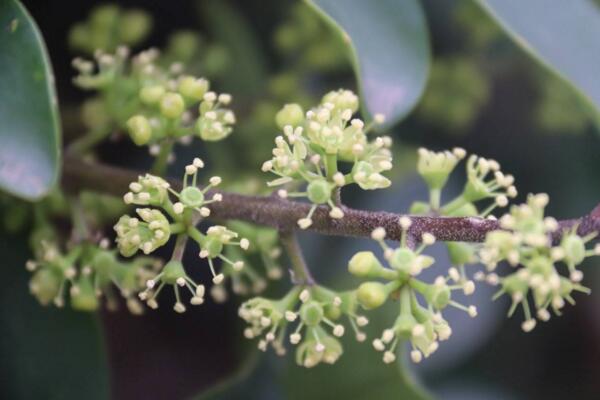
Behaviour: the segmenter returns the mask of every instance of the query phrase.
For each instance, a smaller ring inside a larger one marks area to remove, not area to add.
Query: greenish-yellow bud
[[[564,250],[565,254],[564,260],[568,263],[575,265],[579,264],[585,259],[586,255],[586,251],[585,244],[584,240],[580,237],[574,234],[570,234],[565,236],[562,241],[561,246]]]
[[[29,285],[31,293],[35,296],[42,305],[48,305],[59,293],[62,280],[56,273],[48,269],[40,269],[31,278]]]
[[[133,141],[136,145],[141,146],[147,144],[150,140],[152,136],[152,131],[151,126],[147,118],[141,115],[137,115],[132,117],[127,121],[127,125],[130,136]]]
[[[282,129],[286,126],[290,125],[295,127],[301,125],[304,120],[304,112],[302,108],[299,104],[294,103],[290,104],[286,104],[276,115],[276,122],[279,128]]]
[[[188,76],[181,78],[178,88],[179,92],[185,97],[194,100],[198,101],[202,100],[204,95],[209,89],[209,82],[205,79],[201,78],[197,79],[191,76]]]
[[[185,109],[185,104],[183,98],[180,94],[176,93],[167,93],[161,98],[160,105],[160,110],[163,116],[174,119],[179,118]]]
[[[355,254],[351,259],[348,264],[348,269],[350,273],[358,277],[369,277],[372,273],[377,271],[382,267],[380,263],[374,253],[369,251],[363,251]]]
[[[362,307],[366,309],[373,309],[379,307],[386,301],[388,294],[384,284],[377,282],[366,282],[361,284],[357,290],[357,298]]]
[[[448,242],[446,243],[452,265],[461,265],[468,264],[474,262],[475,258],[476,247],[470,244],[461,242]]]
[[[146,86],[141,89],[139,95],[142,102],[150,105],[158,103],[161,99],[165,93],[165,88],[160,85],[153,85],[151,86]]]
[[[135,9],[124,12],[121,16],[121,20],[119,24],[119,37],[121,42],[127,44],[134,45],[144,40],[150,31],[152,26],[152,19],[147,12],[140,10]]]

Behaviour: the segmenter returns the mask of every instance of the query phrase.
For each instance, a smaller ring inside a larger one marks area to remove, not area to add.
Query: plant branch
[[[286,200],[273,196],[251,196],[210,189],[206,197],[210,197],[215,193],[222,193],[223,201],[211,205],[211,217],[218,219],[235,219],[272,227],[284,232],[290,232],[298,229],[297,220],[305,216],[310,208],[311,204]],[[375,227],[385,227],[388,239],[399,240],[401,232],[398,222],[399,214],[382,211],[370,211],[354,209],[342,206],[344,219],[330,219],[328,206],[319,206],[313,215],[313,223],[308,230],[329,235],[368,237]],[[72,190],[86,189],[121,196],[127,192],[129,183],[137,179],[139,172],[95,163],[87,163],[79,159],[66,155],[64,159],[63,178],[63,185]],[[473,217],[457,217],[411,216],[412,224],[408,233],[415,238],[420,238],[423,233],[430,232],[440,241],[482,242],[487,232],[499,229],[498,221]],[[580,218],[559,221],[560,228],[553,236],[554,243],[560,239],[563,231],[577,225],[577,231],[581,236],[595,232],[600,234],[600,203],[591,213]],[[181,181],[169,181],[174,189],[181,189]]]
[[[305,261],[295,233],[288,231],[284,231],[280,233],[280,240],[282,245],[286,251],[288,257],[292,265],[293,275],[293,280],[295,284],[315,285],[315,281]]]

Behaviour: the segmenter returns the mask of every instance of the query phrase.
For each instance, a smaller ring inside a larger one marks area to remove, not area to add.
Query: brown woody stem
[[[281,199],[276,196],[253,196],[212,190],[206,195],[210,197],[215,193],[220,193],[224,196],[222,201],[211,205],[211,217],[218,219],[235,219],[276,228],[282,232],[292,232],[298,229],[297,220],[304,217],[310,208],[311,204]],[[385,227],[388,239],[399,240],[401,231],[397,221],[401,215],[383,211],[370,211],[341,207],[344,212],[344,219],[330,219],[328,206],[319,206],[313,215],[313,223],[308,230],[328,235],[368,237],[375,227]],[[71,190],[86,189],[121,196],[127,192],[129,183],[138,179],[139,172],[96,163],[88,163],[76,158],[66,155],[64,159],[62,183]],[[482,242],[487,232],[499,229],[499,221],[472,217],[410,216],[412,223],[408,233],[416,239],[426,232],[432,233],[439,241]],[[555,242],[560,239],[563,231],[577,225],[578,234],[585,235],[595,232],[600,234],[600,203],[591,213],[580,218],[559,221],[560,229],[552,235]],[[181,181],[169,181],[175,190],[181,189]]]

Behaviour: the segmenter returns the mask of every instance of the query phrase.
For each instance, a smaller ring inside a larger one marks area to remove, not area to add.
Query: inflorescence
[[[175,191],[164,179],[149,174],[139,177],[137,181],[130,184],[130,191],[124,195],[124,203],[142,206],[150,206],[155,208],[136,208],[137,217],[123,215],[115,226],[118,247],[124,257],[130,256],[140,250],[147,255],[167,243],[171,235],[177,235],[177,241],[172,258],[158,274],[146,282],[146,288],[139,296],[152,308],[158,308],[157,297],[165,285],[172,285],[176,299],[174,310],[181,313],[186,310],[180,297],[179,288],[188,288],[192,295],[191,304],[202,304],[205,291],[204,286],[195,282],[185,271],[181,259],[189,238],[199,246],[199,258],[207,260],[214,285],[223,284],[225,275],[216,271],[215,261],[219,260],[236,271],[244,269],[244,261],[232,260],[225,256],[224,251],[226,247],[232,246],[247,250],[251,244],[247,238],[239,238],[237,233],[221,225],[213,225],[203,233],[195,226],[204,218],[210,216],[210,204],[223,200],[220,192],[208,196],[210,190],[221,183],[221,178],[217,176],[210,177],[208,185],[202,188],[197,186],[198,171],[205,166],[202,160],[195,158],[192,163],[186,166],[181,191]]]
[[[138,146],[149,145],[151,154],[159,156],[162,146],[172,145],[176,141],[183,144],[189,144],[194,136],[206,141],[217,141],[226,138],[232,131],[232,126],[236,120],[234,113],[226,107],[232,102],[231,94],[218,94],[210,89],[210,81],[185,73],[183,65],[178,62],[164,68],[159,62],[160,51],[153,48],[130,57],[128,47],[118,47],[114,54],[98,51],[94,54],[95,62],[77,58],[73,61],[73,65],[80,73],[73,81],[82,89],[99,91],[99,96],[88,102],[88,114],[92,113],[100,135],[109,133],[114,129],[122,129],[128,132],[131,139]]]
[[[312,216],[318,205],[328,205],[330,209],[329,217],[337,219],[343,218],[344,214],[336,199],[337,193],[342,187],[355,183],[365,190],[381,189],[390,186],[391,182],[381,173],[392,169],[391,138],[386,136],[369,140],[368,134],[375,124],[384,123],[384,115],[376,114],[374,123],[366,126],[362,120],[352,117],[359,107],[358,97],[349,90],[331,91],[323,97],[321,104],[305,113],[298,104],[287,104],[277,113],[276,120],[284,135],[275,139],[276,146],[273,150],[273,158],[263,163],[261,170],[275,174],[278,178],[268,183],[269,186],[285,186],[277,192],[281,198],[306,197],[313,205],[305,217],[298,220],[298,225],[302,230],[312,225]],[[349,162],[353,165],[349,173],[340,172],[338,162]]]
[[[401,238],[397,247],[388,244],[384,227],[374,229],[371,236],[382,248],[385,265],[370,251],[359,251],[349,260],[348,271],[364,281],[355,289],[338,292],[309,280],[299,281],[279,300],[254,297],[241,304],[239,315],[248,325],[243,334],[250,339],[258,339],[258,348],[264,351],[270,347],[283,356],[288,341],[296,347],[296,363],[309,368],[321,363],[335,364],[344,351],[339,339],[351,328],[358,342],[365,342],[368,319],[363,313],[397,300],[398,317],[371,343],[387,363],[393,363],[401,340],[411,343],[410,358],[416,363],[436,352],[441,341],[449,340],[452,330],[442,313],[450,306],[464,311],[469,317],[477,317],[477,307],[457,302],[454,292],[469,296],[475,292],[475,281],[485,281],[500,288],[495,298],[507,293],[512,300],[509,316],[521,305],[524,314],[523,331],[533,330],[537,319],[545,321],[550,318],[549,308],[559,316],[566,302],[574,303],[573,292],[590,293],[582,284],[583,274],[579,267],[587,257],[600,254],[600,244],[589,250],[588,245],[596,235],[579,236],[576,225],[562,232],[560,243],[552,243],[552,235],[561,229],[555,219],[544,216],[548,195],[530,195],[526,204],[512,206],[509,213],[499,218],[500,229],[487,234],[484,244],[445,242],[452,263],[431,282],[423,281],[421,273],[435,264],[435,259],[423,252],[437,241],[432,233],[413,234],[413,219],[407,215],[398,219]],[[171,286],[175,299],[174,310],[180,314],[186,310],[181,290],[190,294],[190,305],[204,304],[207,289],[188,274],[182,260],[189,241],[196,242],[199,258],[205,260],[214,284],[209,292],[217,303],[227,299],[226,282],[237,295],[257,294],[267,287],[268,279],[281,279],[279,232],[233,220],[201,230],[198,223],[211,216],[211,204],[224,200],[222,193],[214,189],[222,183],[219,176],[210,177],[206,186],[198,186],[198,176],[205,163],[197,157],[185,168],[180,191],[175,190],[158,172],[139,176],[123,197],[124,204],[135,207],[135,215],[122,215],[114,227],[118,249],[123,257],[131,257],[140,251],[145,254],[128,262],[120,260],[105,241],[81,240],[63,245],[43,239],[34,247],[37,259],[26,264],[33,273],[29,288],[42,304],[64,305],[67,288],[74,309],[96,310],[99,296],[105,295],[110,308],[114,305],[113,286],[118,288],[132,313],[142,313],[141,300],[153,309],[158,307],[158,298],[166,286]],[[327,93],[318,106],[306,112],[297,104],[287,104],[275,116],[283,135],[276,138],[272,158],[262,164],[262,170],[278,176],[267,184],[282,198],[305,197],[312,203],[308,214],[296,222],[301,230],[310,227],[315,210],[320,204],[329,207],[329,218],[344,219],[339,189],[353,183],[365,190],[383,189],[392,183],[382,174],[392,168],[391,138],[383,136],[369,139],[370,131],[385,118],[377,114],[370,125],[355,117],[359,104],[357,96],[345,89]],[[129,94],[117,108],[107,110],[113,123],[126,128],[135,144],[157,147],[158,160],[170,155],[172,142],[196,135],[209,142],[229,136],[236,117],[227,107],[232,96],[210,92],[208,80],[185,74],[177,64],[165,69],[156,63],[158,51],[149,50],[129,59],[128,50],[119,47],[114,55],[97,52],[97,65],[80,59],[73,63],[80,72],[75,82],[81,87],[100,90],[105,100],[127,89]],[[440,152],[419,148],[417,170],[429,188],[429,202],[415,202],[409,212],[414,215],[497,218],[492,214],[518,195],[512,176],[501,171],[499,163],[456,149]],[[444,203],[443,190],[456,166],[466,157],[466,182],[460,195]],[[165,245],[175,237],[172,255],[165,264],[147,256]],[[505,261],[515,270],[501,278],[496,265]],[[469,274],[466,266],[482,261],[487,270]],[[568,276],[560,276],[557,266],[564,263]]]

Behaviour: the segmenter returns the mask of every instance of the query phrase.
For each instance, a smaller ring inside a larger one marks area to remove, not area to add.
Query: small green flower
[[[500,220],[501,230],[489,232],[480,253],[480,258],[489,271],[493,271],[499,262],[506,261],[513,267],[521,267],[514,272],[504,277],[499,277],[496,273],[479,274],[478,278],[494,285],[500,285],[500,289],[494,297],[495,299],[506,293],[512,300],[509,316],[514,314],[520,304],[525,318],[521,328],[528,333],[536,326],[536,318],[546,322],[550,317],[549,307],[559,316],[566,301],[574,305],[573,292],[590,293],[589,289],[579,283],[583,278],[583,273],[576,268],[586,258],[600,253],[600,251],[586,250],[586,245],[595,235],[581,237],[576,234],[577,226],[565,232],[558,246],[551,246],[550,235],[559,229],[557,221],[552,218],[544,217],[544,210],[549,201],[547,194],[528,195],[527,204],[512,206],[509,214],[504,215]],[[558,272],[557,266],[560,261],[567,265],[569,278],[562,277]],[[531,293],[532,303],[527,299]],[[533,304],[535,314],[530,310]]]
[[[358,104],[358,98],[350,91],[342,90],[328,93],[319,105],[303,114],[302,108],[295,104],[288,104],[277,114],[276,121],[283,130],[284,136],[276,137],[273,158],[263,163],[262,170],[277,175],[276,179],[268,183],[269,186],[292,185],[296,188],[300,184],[306,184],[306,190],[295,190],[279,189],[278,194],[282,197],[306,197],[313,205],[306,216],[297,221],[301,229],[306,229],[312,225],[312,216],[318,205],[327,205],[330,209],[329,217],[338,219],[344,216],[342,209],[336,205],[334,200],[337,189],[352,183],[357,183],[361,188],[369,190],[387,187],[392,183],[380,173],[392,169],[391,142],[390,137],[379,137],[372,141],[367,141],[367,134],[374,124],[366,127],[360,119],[352,118]],[[345,175],[338,171],[340,161],[347,161],[354,164],[351,173]],[[382,123],[382,116],[377,116],[375,123]]]
[[[140,299],[148,304],[149,307],[154,309],[158,308],[157,297],[166,285],[172,285],[176,301],[173,308],[176,312],[181,313],[185,312],[186,308],[181,299],[179,288],[187,288],[191,294],[190,304],[195,305],[200,305],[204,303],[205,287],[194,282],[186,273],[182,263],[176,260],[172,260],[165,265],[161,272],[146,282],[146,289],[139,294]]]
[[[332,364],[336,362],[343,352],[340,342],[336,338],[343,336],[346,328],[338,321],[343,315],[347,317],[356,335],[357,340],[364,341],[367,336],[358,328],[366,325],[369,321],[364,317],[356,314],[357,303],[355,292],[336,293],[320,286],[302,288],[296,287],[280,300],[271,300],[259,297],[247,301],[240,307],[239,314],[250,326],[244,330],[244,334],[249,340],[263,335],[257,346],[265,352],[270,343],[279,355],[285,354],[284,341],[288,325],[298,322],[289,337],[291,344],[297,345],[296,358],[298,364],[307,368],[312,367],[321,362]]]
[[[131,138],[135,144],[139,146],[147,144],[151,140],[152,136],[152,128],[147,118],[141,115],[136,115],[127,120],[127,127]]]
[[[441,190],[445,185],[449,176],[452,172],[457,164],[466,154],[463,149],[457,148],[452,151],[435,152],[422,148],[418,151],[419,157],[417,166],[417,170],[419,173],[427,183],[430,189],[435,190]]]
[[[411,218],[404,216],[398,222],[402,233],[399,247],[393,249],[385,243],[386,231],[382,228],[376,228],[371,235],[382,247],[389,268],[384,267],[371,252],[359,252],[351,259],[348,266],[350,272],[361,278],[382,279],[388,282],[370,281],[362,283],[356,291],[356,299],[361,306],[366,309],[378,308],[390,299],[400,299],[400,313],[393,326],[385,330],[380,338],[374,340],[373,345],[376,350],[384,352],[383,360],[387,363],[395,362],[395,350],[400,339],[410,340],[413,348],[411,356],[414,362],[420,362],[423,356],[427,357],[437,349],[439,341],[448,339],[451,333],[451,329],[443,318],[441,313],[446,307],[451,306],[464,311],[473,318],[478,314],[474,306],[465,306],[452,299],[452,292],[459,290],[468,296],[474,292],[475,288],[474,282],[467,279],[463,269],[459,272],[457,268],[450,268],[448,277],[438,276],[432,285],[417,278],[422,271],[432,265],[435,261],[432,257],[421,254],[425,248],[435,243],[435,237],[429,233],[424,233],[420,239],[421,244],[414,248],[408,244],[409,230],[412,224]],[[425,302],[426,308],[420,305],[417,295]]]
[[[159,207],[168,199],[168,190],[170,186],[168,182],[161,178],[150,174],[147,174],[138,178],[137,182],[132,182],[129,186],[130,192],[126,193],[123,198],[126,204],[144,205],[145,206],[149,205]]]
[[[183,113],[185,109],[185,103],[182,96],[178,93],[168,92],[163,95],[160,100],[160,110],[162,115],[167,118],[174,119],[179,118]]]
[[[141,250],[146,254],[153,252],[156,248],[163,246],[169,240],[170,234],[170,224],[166,217],[158,210],[143,208],[137,208],[136,212],[142,220],[126,215],[122,216],[114,228],[117,234],[117,243],[120,251],[123,256],[128,257]]]
[[[200,78],[199,79],[192,76],[185,76],[180,79],[178,89],[181,94],[186,98],[190,99],[194,101],[199,101],[203,100],[204,96],[208,91],[210,87],[210,83],[206,79]]]
[[[204,140],[209,141],[216,141],[221,140],[228,136],[232,131],[231,125],[236,122],[234,113],[228,109],[221,108],[221,105],[228,105],[231,101],[231,96],[228,94],[222,94],[218,96],[213,92],[206,92],[203,97],[203,101],[199,107],[199,115],[196,125],[197,134]]]

